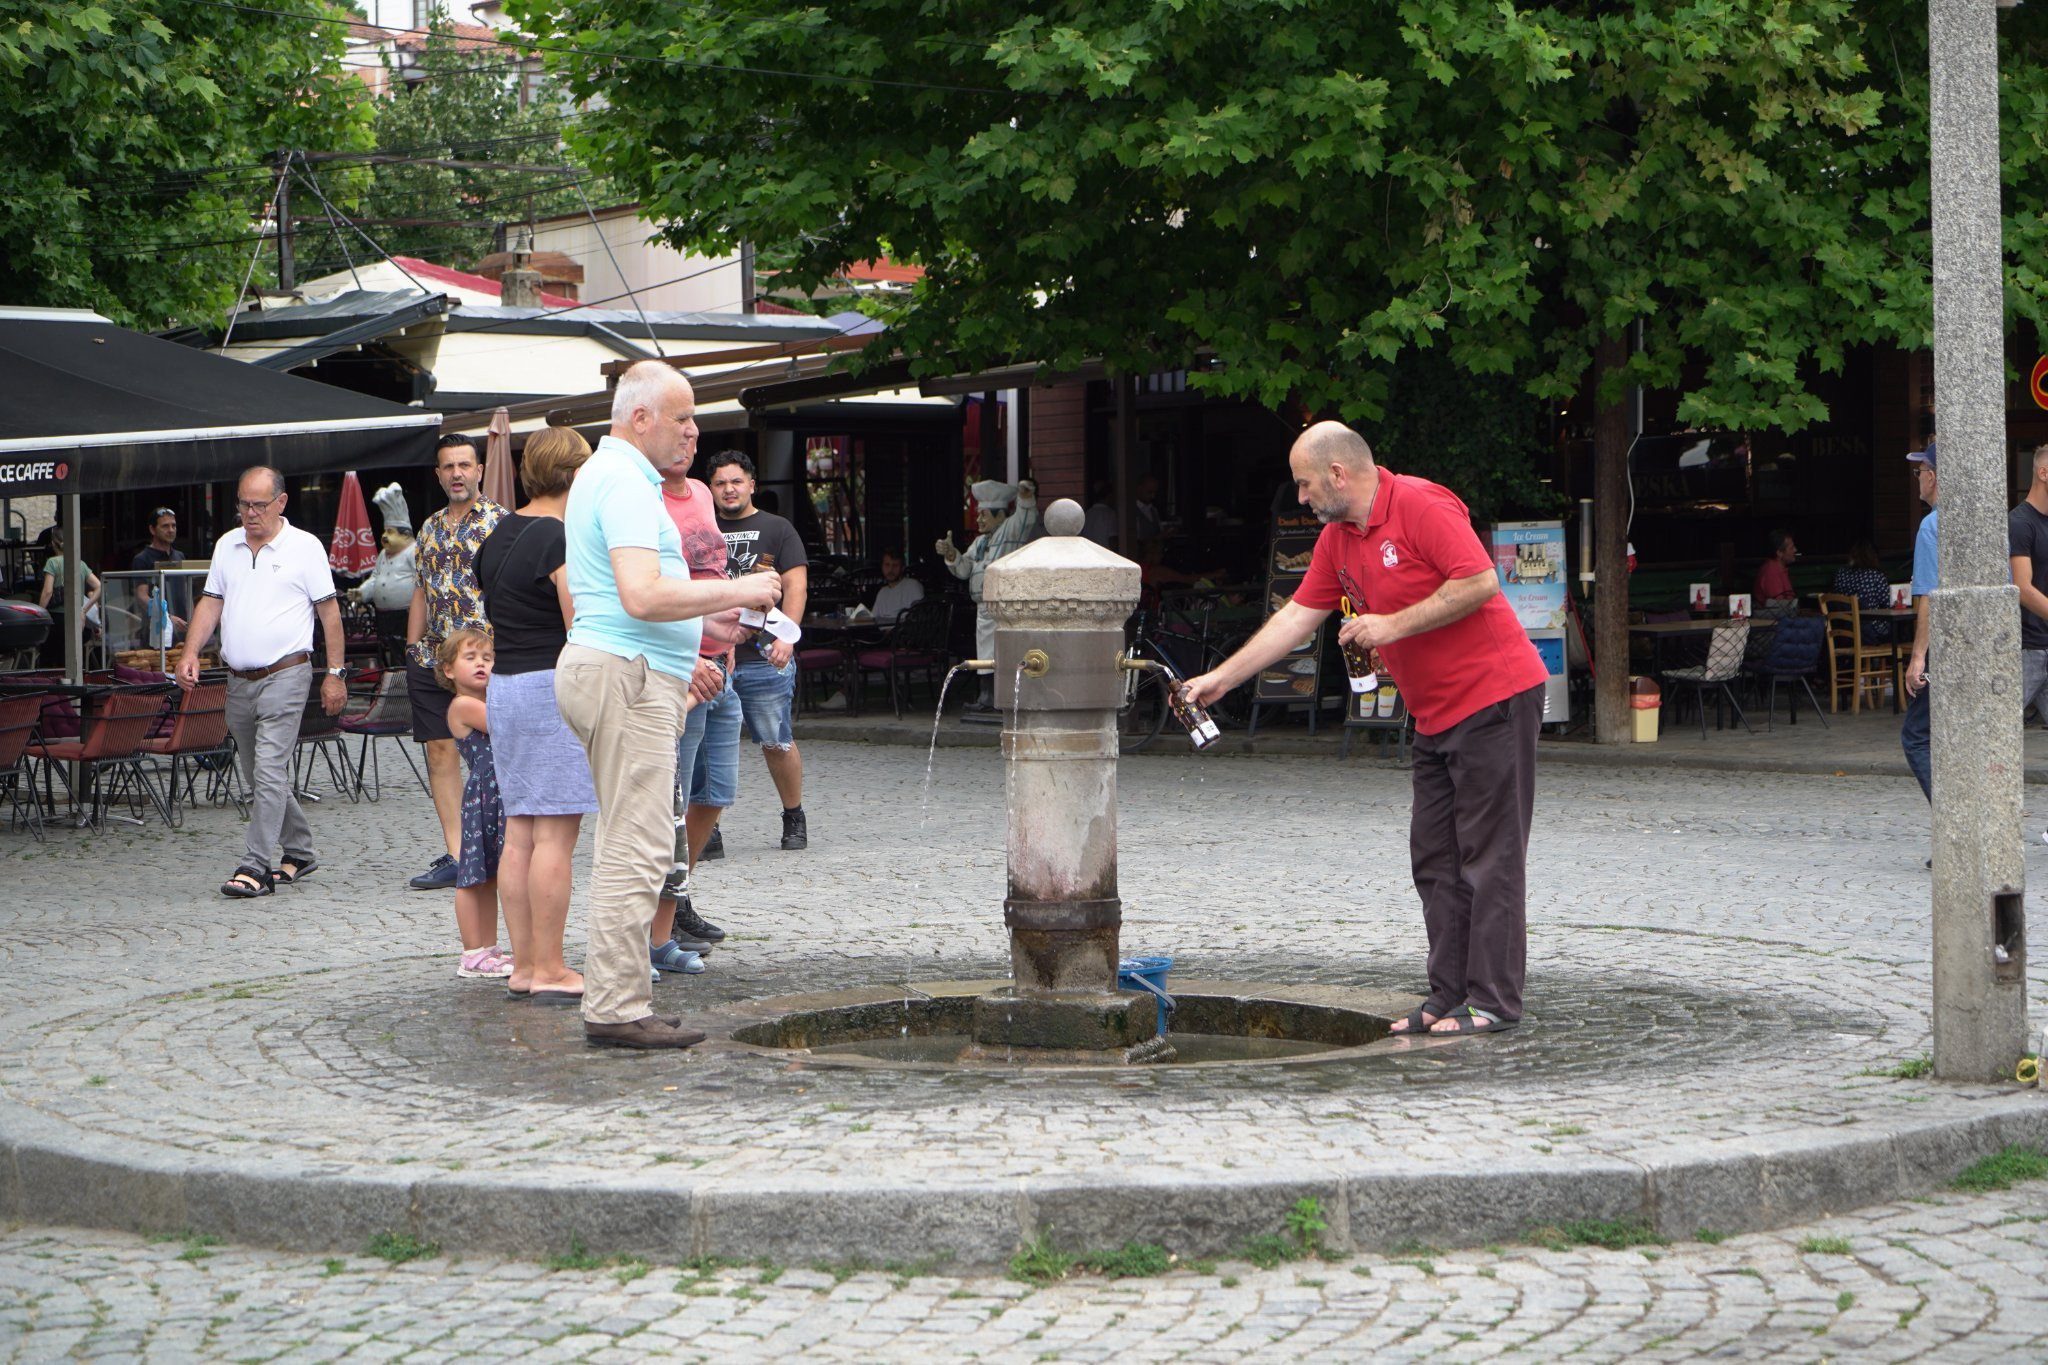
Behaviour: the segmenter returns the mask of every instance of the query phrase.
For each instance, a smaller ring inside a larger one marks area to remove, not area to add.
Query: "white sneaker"
[[[844,692],[836,692],[819,704],[818,709],[822,712],[842,712],[848,710],[850,704]]]

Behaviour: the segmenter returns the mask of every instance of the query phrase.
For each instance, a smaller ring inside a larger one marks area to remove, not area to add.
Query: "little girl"
[[[461,849],[456,884],[455,909],[463,950],[456,975],[465,978],[502,978],[512,975],[514,956],[497,948],[498,903],[496,881],[504,837],[505,820],[490,745],[485,697],[494,661],[491,638],[480,630],[465,628],[452,632],[439,647],[437,680],[456,694],[447,712],[449,729],[468,768],[461,811]]]

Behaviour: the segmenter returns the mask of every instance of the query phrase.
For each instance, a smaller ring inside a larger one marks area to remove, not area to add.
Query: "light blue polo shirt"
[[[1911,585],[1913,596],[1918,597],[1935,591],[1939,586],[1937,543],[1938,539],[1938,508],[1930,509],[1920,523],[1916,536]]]
[[[648,622],[630,616],[621,604],[610,558],[611,549],[657,549],[663,577],[689,580],[679,534],[662,501],[660,478],[643,455],[628,443],[609,435],[602,437],[590,459],[577,471],[565,508],[566,570],[575,611],[567,642],[628,659],[644,656],[649,667],[687,682],[695,671],[702,628],[700,619],[671,622]]]

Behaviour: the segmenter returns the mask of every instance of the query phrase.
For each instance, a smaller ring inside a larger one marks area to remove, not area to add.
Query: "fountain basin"
[[[899,993],[867,989],[745,1002],[725,1028],[712,1027],[740,1048],[801,1057],[809,1064],[855,1067],[904,1067],[923,1070],[1082,1070],[1094,1072],[1136,1061],[1155,1067],[1269,1066],[1344,1061],[1389,1038],[1388,1025],[1412,1008],[1415,998],[1385,990],[1192,978],[1176,986],[1172,1033],[1154,1041],[1155,1002],[1149,994],[1121,991],[1104,1003],[1121,1004],[1131,1026],[1147,1037],[1112,1049],[1055,1043],[1007,1048],[978,1034],[1006,1002],[1024,1015],[1034,1003],[1024,996],[1006,997],[1007,984],[999,980],[916,983]],[[1147,1054],[1147,1039],[1167,1045]]]

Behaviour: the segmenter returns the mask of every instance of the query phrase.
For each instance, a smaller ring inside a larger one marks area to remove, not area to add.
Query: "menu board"
[[[1321,522],[1305,508],[1275,512],[1271,525],[1267,558],[1265,616],[1269,618],[1290,600],[1308,568],[1322,530]],[[1287,654],[1259,674],[1255,683],[1254,702],[1267,704],[1296,703],[1317,704],[1319,698],[1323,627],[1319,627],[1290,650]]]

